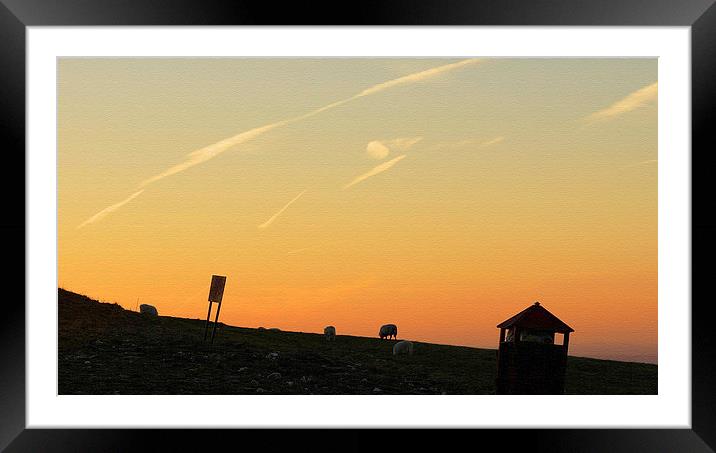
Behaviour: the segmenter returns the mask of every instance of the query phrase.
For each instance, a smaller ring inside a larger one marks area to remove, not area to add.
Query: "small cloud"
[[[405,137],[403,138],[397,138],[383,141],[375,140],[368,143],[366,147],[366,151],[369,156],[376,159],[383,159],[388,156],[391,150],[402,152],[406,151],[414,145],[422,140],[422,137]]]
[[[401,155],[389,161],[383,163],[375,167],[371,170],[357,177],[352,181],[344,186],[343,189],[345,190],[371,177],[381,173],[389,169],[402,159],[406,157],[406,155]]]
[[[264,229],[271,225],[287,208],[301,197],[306,191],[306,190],[298,194],[295,198],[290,201],[264,223],[258,226],[259,229]]]
[[[593,113],[583,119],[588,123],[612,119],[618,116],[644,106],[657,99],[658,95],[658,82],[653,83],[631,93],[625,97],[606,108]]]
[[[381,142],[376,140],[377,141],[370,141],[366,147],[366,151],[369,156],[376,159],[383,159],[389,155],[390,149],[385,145]]]

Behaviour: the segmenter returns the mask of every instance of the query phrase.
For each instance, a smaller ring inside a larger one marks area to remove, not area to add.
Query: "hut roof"
[[[497,325],[498,328],[505,328],[516,327],[532,329],[548,330],[560,333],[565,333],[574,332],[574,330],[550,312],[541,306],[539,302],[535,302],[534,304],[510,318]]]

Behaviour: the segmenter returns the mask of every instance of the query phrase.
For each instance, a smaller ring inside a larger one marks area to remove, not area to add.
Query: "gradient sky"
[[[657,59],[207,59],[58,59],[58,283],[61,287],[133,309],[136,302],[153,304],[164,315],[205,318],[211,274],[228,275],[220,321],[234,325],[315,332],[332,323],[340,334],[375,336],[381,323],[397,323],[401,339],[496,348],[498,340],[496,325],[537,300],[576,330],[569,340],[572,355],[657,362]]]

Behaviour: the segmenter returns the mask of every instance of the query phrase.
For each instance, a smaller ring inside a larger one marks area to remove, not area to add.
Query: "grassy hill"
[[[126,310],[116,304],[101,303],[81,295],[59,289],[59,394],[432,394],[495,394],[496,350],[417,343],[413,357],[391,355],[394,341],[339,335],[335,342],[328,343],[321,334],[265,331],[220,325],[213,346],[203,340],[205,321],[170,317],[150,317]],[[569,357],[567,371],[566,394],[657,394],[657,365]]]

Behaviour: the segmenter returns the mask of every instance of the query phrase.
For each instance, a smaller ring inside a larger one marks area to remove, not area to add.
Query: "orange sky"
[[[499,332],[494,326],[537,300],[576,330],[569,342],[572,355],[657,362],[657,120],[655,59],[312,59],[60,59],[58,83],[58,285],[133,309],[137,299],[155,305],[163,315],[205,318],[210,274],[228,275],[220,321],[235,325],[315,332],[332,323],[340,334],[375,336],[381,323],[397,323],[401,339],[496,348]]]

